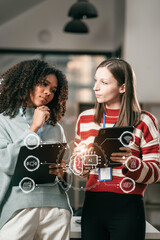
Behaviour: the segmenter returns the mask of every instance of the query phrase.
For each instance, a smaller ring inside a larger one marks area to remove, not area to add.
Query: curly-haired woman
[[[42,184],[31,192],[27,194],[17,186],[12,186],[11,181],[15,168],[20,148],[27,136],[32,135],[39,138],[43,141],[51,141],[66,142],[63,129],[58,122],[64,114],[66,110],[66,101],[68,97],[68,84],[65,75],[55,67],[48,64],[47,62],[36,59],[23,61],[15,65],[9,69],[1,76],[0,95],[0,184],[0,240],[9,239],[11,235],[13,240],[22,239],[28,240],[35,239],[41,239],[45,240],[56,239],[60,239],[64,240],[69,239],[70,221],[71,214],[65,189],[61,187],[60,181],[57,180],[57,184],[53,183],[47,184]],[[59,171],[51,169],[47,171],[51,174],[57,175],[57,177],[63,179],[64,175],[63,168]],[[63,167],[65,164],[64,159],[62,161]]]

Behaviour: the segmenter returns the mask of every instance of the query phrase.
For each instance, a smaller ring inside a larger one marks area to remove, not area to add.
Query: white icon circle
[[[33,134],[29,134],[29,136],[28,134],[24,140],[24,143],[27,148],[31,150],[32,150],[38,147],[40,143],[40,138],[37,136]]]
[[[28,177],[24,177],[20,182],[19,185],[19,187],[24,193],[28,193],[32,192],[35,188],[35,184],[34,180]]]
[[[124,193],[128,193],[134,191],[135,187],[135,181],[132,179],[128,177],[125,177],[125,179],[124,177],[120,183],[120,187],[121,189]]]
[[[133,133],[129,131],[124,131],[121,135],[119,139],[119,140],[123,146],[128,147],[133,145],[135,141],[135,137]],[[132,139],[132,142],[129,141]]]
[[[24,165],[27,170],[31,172],[37,170],[38,169],[40,165],[40,160],[36,157],[31,155],[27,157],[24,161]]]

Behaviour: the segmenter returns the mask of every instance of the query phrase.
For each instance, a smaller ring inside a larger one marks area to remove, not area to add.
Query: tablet
[[[104,128],[99,130],[98,134],[95,138],[93,145],[94,153],[97,157],[97,163],[96,167],[98,168],[111,167],[117,167],[122,165],[122,163],[114,162],[110,159],[111,154],[114,152],[120,152],[119,148],[123,146],[126,147],[130,147],[134,142],[134,135],[133,133],[134,127],[130,126],[126,127],[120,127]]]
[[[18,186],[22,179],[26,178],[30,179],[35,182],[35,184],[53,183],[55,179],[56,176],[54,175],[49,174],[49,168],[48,168],[50,164],[55,164],[60,163],[62,159],[67,146],[67,143],[42,143],[37,146],[32,145],[28,146],[22,146],[20,149],[14,174],[12,178],[12,186]]]

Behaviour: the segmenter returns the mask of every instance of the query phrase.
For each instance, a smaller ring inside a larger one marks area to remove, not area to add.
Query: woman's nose
[[[44,93],[49,96],[51,93],[52,92],[48,89],[45,89]]]
[[[98,83],[96,81],[93,88],[94,91],[99,90],[99,88],[100,88]]]

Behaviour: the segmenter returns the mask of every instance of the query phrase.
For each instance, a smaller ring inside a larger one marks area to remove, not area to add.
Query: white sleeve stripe
[[[143,117],[141,118],[142,122],[144,122],[148,127],[149,131],[153,138],[156,136],[157,136],[157,130],[153,122],[149,116],[145,114],[140,115]]]
[[[145,178],[149,170],[149,168],[145,162],[143,162],[143,166],[140,176],[136,181],[137,183],[141,183]]]
[[[144,183],[146,184],[150,184],[154,182],[155,181],[154,174],[154,169],[152,165],[150,163],[150,168],[152,168],[152,172],[151,176],[149,180]]]
[[[159,158],[159,154],[157,153],[153,153],[151,154],[147,154],[143,155],[143,161],[149,161],[153,160],[159,162],[160,160]]]

